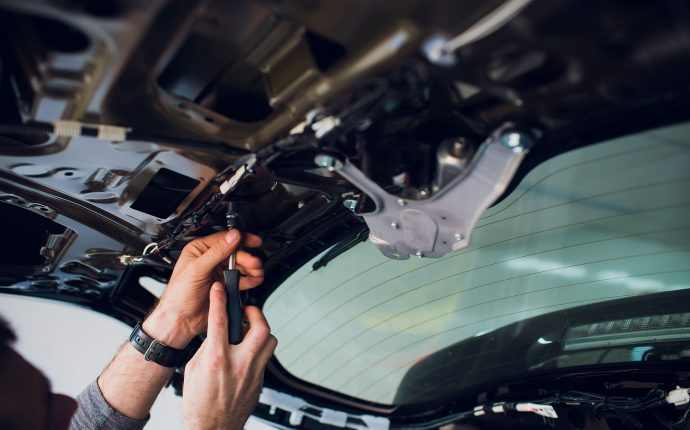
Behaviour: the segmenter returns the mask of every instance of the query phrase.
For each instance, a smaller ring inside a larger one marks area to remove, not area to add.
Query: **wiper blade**
[[[338,243],[323,255],[322,258],[315,262],[311,268],[315,271],[323,267],[342,254],[351,249],[358,244],[365,241],[368,237],[369,228],[363,227],[363,228],[350,237]]]

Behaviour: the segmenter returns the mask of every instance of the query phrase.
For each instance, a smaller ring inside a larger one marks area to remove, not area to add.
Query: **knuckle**
[[[214,370],[219,370],[223,369],[227,367],[227,362],[228,362],[226,354],[222,351],[216,351],[218,350],[210,352],[208,355],[207,362],[208,367]]]
[[[226,300],[226,295],[224,292],[224,291],[217,290],[214,288],[211,289],[211,294],[215,300],[220,301],[222,301],[221,302]]]
[[[260,355],[262,343],[258,342],[253,344],[252,344],[247,347],[247,350],[252,360],[258,356]]]
[[[265,341],[270,335],[271,337],[270,329],[268,326],[264,325],[260,325],[255,328],[256,332],[255,331],[257,338],[258,338],[263,341]]]
[[[188,243],[183,247],[182,254],[186,254],[197,255],[200,251],[200,241],[199,239],[195,239]]]
[[[226,327],[222,320],[215,320],[213,323],[213,327],[216,332],[220,332],[226,329]]]
[[[223,244],[217,244],[216,246],[212,246],[207,252],[210,256],[215,257],[219,257],[225,254],[223,246]]]
[[[249,255],[248,259],[247,264],[253,267],[258,268],[262,266],[262,261],[258,257]]]
[[[267,338],[266,343],[271,351],[275,351],[276,348],[278,344],[278,342],[277,338],[273,335],[269,335],[268,340]]]

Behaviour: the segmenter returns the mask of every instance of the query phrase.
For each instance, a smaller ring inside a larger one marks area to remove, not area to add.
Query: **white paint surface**
[[[115,319],[93,311],[63,302],[0,294],[0,314],[11,323],[18,337],[15,349],[40,370],[51,380],[54,392],[67,394],[74,397],[97,377],[129,335],[131,328]],[[153,408],[147,430],[170,430],[183,429],[181,417],[181,398],[174,395],[173,389],[164,389]]]

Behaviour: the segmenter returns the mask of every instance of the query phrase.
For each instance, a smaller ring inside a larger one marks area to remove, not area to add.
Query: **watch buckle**
[[[166,345],[156,339],[154,339],[149,345],[145,352],[144,353],[144,359],[147,361],[153,361],[152,354],[156,352],[156,347],[159,345],[166,346]]]

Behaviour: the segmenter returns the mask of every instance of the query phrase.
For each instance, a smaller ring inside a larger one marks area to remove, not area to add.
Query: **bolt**
[[[418,250],[415,254],[418,258],[422,258],[424,254],[423,255],[422,251]]]
[[[520,153],[526,151],[532,146],[532,142],[528,135],[513,131],[508,133],[501,136],[501,142],[506,146],[516,153]]]
[[[429,192],[428,189],[424,188],[420,190],[420,194],[423,198],[424,197],[428,196]]]
[[[441,66],[450,67],[456,64],[457,59],[454,53],[450,50],[447,47],[448,38],[442,35],[434,35],[425,41],[422,46],[422,50],[428,60],[433,64]]]
[[[402,207],[406,205],[406,201],[402,199],[398,199],[397,201],[398,205]]]
[[[458,241],[459,241],[464,239],[464,235],[460,233],[455,233],[454,236],[455,240]]]
[[[450,150],[451,155],[456,158],[461,158],[463,154],[463,150],[465,146],[465,141],[463,138],[459,138],[453,142],[451,147]]]
[[[51,271],[52,269],[51,265],[47,265],[43,266],[42,269],[41,269],[43,273],[47,273]]]
[[[400,254],[398,253],[394,253],[391,255],[395,258],[399,258],[400,256]]]
[[[315,158],[315,162],[317,166],[324,168],[332,172],[341,167],[341,162],[332,156],[327,154],[318,154]]]
[[[399,227],[399,226],[396,222],[392,222],[390,225],[390,226],[393,230],[397,230]]]
[[[357,200],[353,199],[346,199],[344,200],[343,201],[343,206],[350,210],[354,212],[356,208],[357,204]]]
[[[298,209],[302,209],[300,208],[304,207],[305,203],[303,200],[300,200],[297,204]]]

